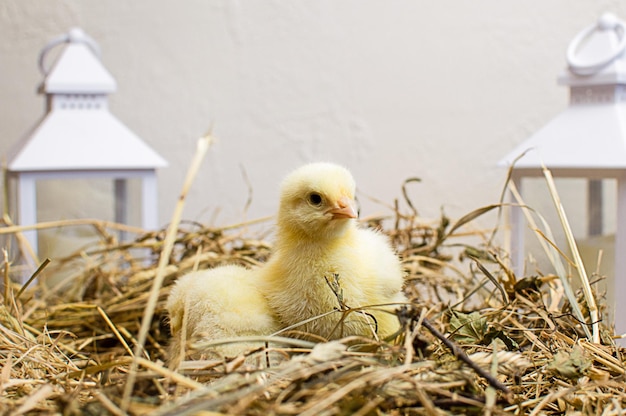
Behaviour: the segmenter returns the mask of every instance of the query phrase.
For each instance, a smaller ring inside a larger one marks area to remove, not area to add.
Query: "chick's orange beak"
[[[342,196],[337,202],[337,205],[326,212],[330,213],[332,215],[332,219],[345,219],[356,218],[358,217],[358,213],[356,208],[356,204],[354,200],[346,196]]]

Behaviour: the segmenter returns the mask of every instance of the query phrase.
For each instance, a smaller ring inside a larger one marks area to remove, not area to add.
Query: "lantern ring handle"
[[[572,72],[578,75],[591,75],[599,71],[620,56],[626,49],[626,24],[611,14],[607,13],[601,17],[597,23],[588,27],[575,36],[570,43],[567,50],[567,60],[569,68]],[[592,34],[596,29],[603,30],[616,30],[621,37],[618,45],[612,53],[596,62],[585,62],[580,60],[575,57],[578,48],[582,42]]]
[[[49,51],[56,46],[66,43],[83,43],[87,45],[98,58],[100,58],[101,54],[99,46],[95,41],[95,40],[78,28],[73,28],[66,34],[58,36],[50,41],[42,50],[39,55],[38,63],[40,71],[44,76],[48,75],[50,69],[46,68],[45,61],[46,56]]]

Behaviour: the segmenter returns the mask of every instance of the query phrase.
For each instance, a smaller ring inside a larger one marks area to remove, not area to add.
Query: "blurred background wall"
[[[170,162],[169,167],[159,171],[160,223],[168,223],[198,138],[211,127],[218,140],[211,149],[188,198],[184,219],[220,225],[272,214],[277,207],[278,183],[285,173],[308,161],[329,160],[349,166],[357,180],[363,216],[391,212],[370,196],[389,205],[401,195],[401,184],[407,177],[421,177],[421,183],[409,186],[414,206],[424,217],[439,217],[441,208],[453,218],[498,200],[507,172],[495,166],[499,159],[567,106],[569,90],[556,84],[556,77],[565,67],[565,51],[570,40],[607,10],[626,18],[625,1],[552,0],[448,2],[409,1],[317,0],[261,1],[207,0],[185,1],[145,0],[105,2],[96,0],[0,0],[0,155],[5,153],[43,115],[44,99],[35,92],[42,78],[37,66],[39,52],[49,40],[78,25],[100,44],[103,62],[118,83],[118,91],[109,97],[111,111]],[[110,219],[109,186],[97,185],[86,192],[84,188],[51,184],[40,189],[42,219],[94,216]],[[584,209],[584,204],[572,203],[570,210]]]

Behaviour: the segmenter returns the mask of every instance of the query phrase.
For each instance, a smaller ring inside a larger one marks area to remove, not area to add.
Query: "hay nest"
[[[601,343],[588,341],[590,322],[575,318],[561,280],[552,275],[517,276],[507,267],[505,253],[490,244],[489,234],[467,230],[473,219],[495,207],[474,211],[453,224],[445,217],[426,223],[413,211],[408,216],[397,213],[384,229],[402,257],[408,274],[406,291],[412,302],[396,312],[404,330],[391,340],[349,339],[317,344],[282,337],[271,345],[290,359],[268,368],[263,359],[266,349],[251,350],[248,355],[260,357],[258,366],[244,356],[202,361],[185,361],[175,372],[164,365],[169,337],[164,305],[173,281],[190,270],[232,263],[255,267],[267,260],[272,245],[261,238],[253,238],[247,224],[215,229],[192,223],[181,223],[165,269],[143,350],[135,349],[164,245],[165,231],[138,235],[132,243],[120,245],[106,224],[93,223],[103,235],[100,242],[63,259],[54,259],[24,291],[18,284],[6,285],[0,312],[0,406],[4,414],[142,414],[165,415],[208,414],[395,415],[478,413],[497,414],[561,414],[568,411],[586,414],[623,414],[626,410],[624,350],[617,347],[600,324]],[[6,259],[4,266],[5,277],[17,272]],[[380,219],[370,219],[365,226],[382,227]],[[132,373],[130,396],[124,397]],[[64,277],[51,285],[52,275]]]

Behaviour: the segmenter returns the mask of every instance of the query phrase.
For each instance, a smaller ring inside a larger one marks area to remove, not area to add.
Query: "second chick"
[[[170,366],[176,367],[180,361],[186,357],[185,350],[187,340],[212,341],[250,335],[265,336],[271,334],[279,329],[279,325],[273,313],[269,308],[265,299],[259,292],[258,279],[254,271],[235,265],[230,265],[188,273],[178,279],[169,296],[166,307],[169,313],[171,331],[173,336],[170,347]],[[252,343],[232,342],[216,346],[207,351],[198,351],[190,358],[211,357],[234,357],[254,347],[262,347],[263,343]]]

